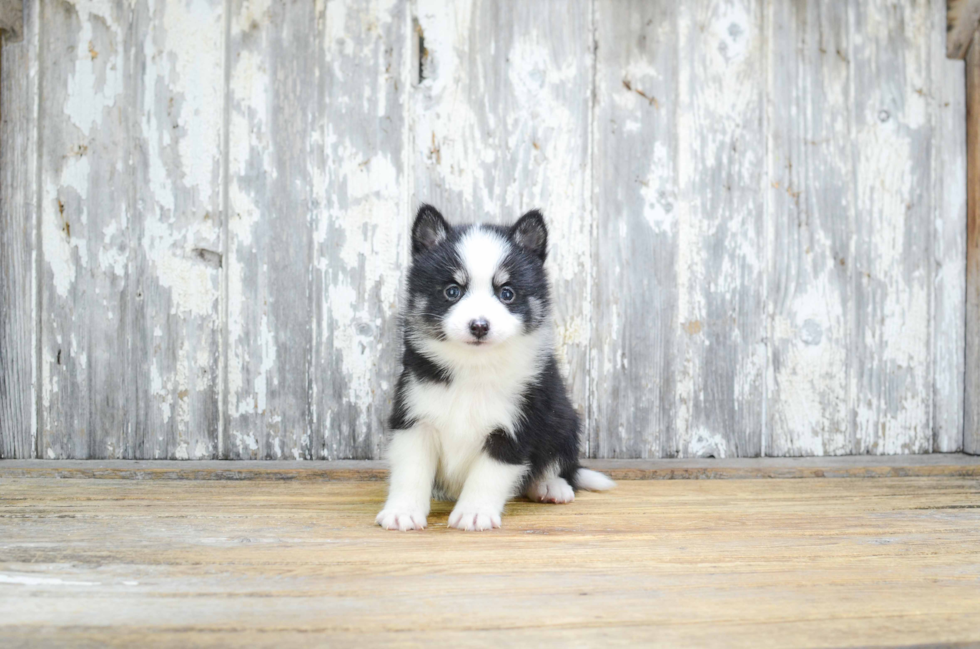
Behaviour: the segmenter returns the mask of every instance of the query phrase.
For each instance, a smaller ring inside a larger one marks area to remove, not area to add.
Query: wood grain
[[[940,30],[932,28],[932,71],[934,144],[932,148],[932,184],[934,223],[932,324],[932,436],[932,451],[943,453],[960,451],[963,447],[966,296],[966,152],[965,73],[963,61],[946,59],[944,38]],[[933,17],[940,17],[945,7],[944,0],[933,0]]]
[[[481,0],[237,2],[92,4],[84,0],[28,2],[26,41],[6,44],[4,78],[0,250],[0,345],[0,455],[62,458],[295,459],[379,458],[399,353],[397,314],[411,212],[419,200],[434,202],[453,220],[508,222],[532,206],[544,209],[553,234],[548,268],[554,284],[558,350],[576,408],[583,414],[585,455],[618,458],[917,453],[964,449],[964,392],[976,395],[977,333],[967,334],[963,66],[947,60],[943,0],[924,2],[601,1],[498,3]],[[979,448],[976,409],[966,413],[967,448]]]
[[[598,29],[595,201],[600,218],[595,293],[598,301],[594,337],[595,428],[603,438],[597,442],[597,455],[642,457],[753,456],[761,453],[765,365],[764,207],[762,198],[765,164],[764,91],[757,74],[764,68],[763,7],[755,2],[705,3],[600,4]]]
[[[0,0],[0,29],[3,33],[5,40],[9,42],[19,41],[23,38],[25,23],[33,18],[29,16],[25,21],[24,11],[25,9],[23,0]],[[28,11],[33,10],[29,6]]]
[[[0,623],[5,645],[275,646],[456,645],[502,644],[649,646],[830,646],[965,645],[980,642],[975,616],[980,608],[980,537],[975,506],[980,492],[976,478],[909,478],[868,480],[626,482],[608,494],[583,494],[566,507],[515,502],[508,505],[502,531],[470,535],[445,528],[450,504],[437,503],[425,533],[395,534],[372,525],[385,495],[380,483],[324,483],[175,482],[73,481],[4,479],[0,499],[4,533],[0,546]]]
[[[927,453],[932,446],[931,416],[930,273],[932,255],[931,154],[933,131],[929,113],[929,36],[931,6],[926,4],[895,6],[882,1],[851,5],[849,19],[853,45],[849,54],[853,69],[851,84],[854,183],[852,187],[855,215],[852,247],[849,384],[852,408],[851,433],[854,440],[853,453]]]
[[[966,290],[966,358],[964,436],[963,448],[966,453],[980,454],[980,38],[975,35],[966,62],[967,205]]]
[[[322,60],[325,64],[319,76],[318,105],[323,108],[315,154],[319,161],[314,188],[314,204],[319,207],[315,240],[314,303],[316,307],[316,328],[314,334],[314,434],[318,458],[381,458],[385,424],[391,405],[401,351],[398,312],[401,300],[402,274],[407,263],[409,240],[408,230],[416,207],[411,201],[410,96],[417,73],[417,58],[413,54],[417,36],[411,22],[412,4],[406,0],[331,2],[325,8]]]
[[[774,3],[768,25],[769,55],[769,120],[767,208],[769,213],[768,240],[769,381],[765,454],[775,456],[850,454],[850,403],[848,394],[850,279],[853,262],[850,247],[855,215],[851,191],[853,179],[852,144],[849,132],[851,71],[848,56],[851,47],[846,4],[810,1],[795,3]]]
[[[766,358],[764,231],[766,214],[762,191],[765,179],[765,93],[757,73],[765,67],[764,5],[752,1],[724,2],[706,0],[685,5],[680,17],[678,58],[682,65],[678,83],[678,174],[681,181],[678,220],[677,288],[679,304],[675,323],[684,330],[673,352],[677,359],[678,388],[676,402],[679,433],[670,454],[685,457],[736,457],[761,455]]]
[[[228,325],[228,408],[224,456],[233,459],[366,458],[380,455],[383,426],[398,356],[396,329],[398,275],[404,261],[409,213],[404,169],[405,97],[409,83],[407,3],[236,3],[231,22],[229,248],[227,273]]]
[[[919,477],[980,477],[980,458],[971,455],[934,453],[924,455],[707,459],[670,459],[648,460],[592,459],[582,460],[586,467],[603,472],[615,480],[740,479],[760,479]],[[0,478],[58,478],[160,480],[263,480],[300,481],[384,481],[388,478],[385,462],[374,460],[295,461],[281,460],[199,461],[195,462],[118,460],[6,460],[0,463]]]
[[[9,34],[3,34],[2,61],[0,68],[0,208],[0,458],[35,458],[37,402],[36,384],[37,316],[37,281],[35,252],[37,239],[36,186],[37,173],[38,21],[36,4],[28,3],[24,17],[25,32],[20,42],[10,43]]]
[[[531,3],[502,3],[485,0],[422,0],[417,4],[419,32],[423,40],[422,79],[413,97],[413,166],[415,199],[436,205],[453,222],[511,223],[529,209],[541,208],[549,224],[551,244],[547,266],[553,287],[560,367],[569,384],[573,406],[585,416],[589,391],[588,354],[593,310],[588,279],[592,268],[592,223],[589,145],[593,50],[590,2],[554,0]],[[588,449],[588,433],[585,429],[583,451]]]
[[[313,458],[312,428],[314,289],[312,273],[315,263],[313,187],[316,162],[312,155],[317,116],[318,18],[313,3],[267,3],[244,0],[232,4],[229,35],[228,126],[229,184],[227,210],[226,322],[227,330],[227,397],[222,454],[223,459]]]
[[[196,5],[94,5],[42,1],[40,194],[41,226],[41,412],[38,454],[47,457],[215,457],[218,416],[220,213],[220,159],[223,3],[210,0]]]
[[[677,87],[679,70],[676,2],[623,2],[596,3],[596,67],[593,148],[593,201],[596,217],[591,379],[591,450],[594,457],[619,458],[669,457],[674,455],[675,441],[682,432],[677,418],[678,378],[684,360],[677,357],[678,337],[688,335],[678,321],[677,273],[680,184],[677,167],[678,126]]]

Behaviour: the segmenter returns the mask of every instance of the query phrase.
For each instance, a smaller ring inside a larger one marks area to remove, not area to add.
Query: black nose
[[[489,324],[486,320],[481,318],[481,319],[474,320],[469,323],[469,328],[472,335],[478,339],[481,339],[487,335],[489,331]]]

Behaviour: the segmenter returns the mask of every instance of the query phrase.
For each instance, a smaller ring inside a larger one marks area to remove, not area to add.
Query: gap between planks
[[[584,460],[584,466],[604,472],[616,480],[739,479],[761,479],[919,477],[980,477],[980,457],[956,453],[904,456],[853,456],[831,457],[643,460]],[[157,480],[267,480],[290,481],[384,481],[388,476],[383,462],[370,460],[306,461],[219,461],[67,460],[2,460],[0,464],[0,478],[63,478]]]

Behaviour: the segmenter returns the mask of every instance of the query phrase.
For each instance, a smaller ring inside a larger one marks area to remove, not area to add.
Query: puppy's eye
[[[459,286],[454,284],[447,287],[444,291],[445,297],[452,301],[458,300],[461,295],[461,290]]]
[[[507,304],[511,303],[515,299],[516,295],[513,289],[509,286],[505,286],[499,290],[499,298],[503,303]]]

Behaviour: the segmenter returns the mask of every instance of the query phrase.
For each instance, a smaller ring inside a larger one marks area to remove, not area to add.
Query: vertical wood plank
[[[705,2],[598,6],[598,30],[595,195],[599,233],[595,295],[600,307],[596,314],[595,406],[599,456],[755,456],[761,453],[766,360],[764,203],[762,190],[765,168],[764,80],[765,58],[762,2]]]
[[[592,212],[590,206],[589,136],[593,61],[591,4],[588,0],[500,3],[487,0],[419,0],[418,20],[424,45],[422,75],[413,106],[415,199],[436,205],[452,222],[512,222],[528,209],[541,208],[549,225],[552,243],[547,264],[554,291],[558,357],[576,409],[584,416],[588,402],[588,353],[591,325]]]
[[[411,23],[410,2],[331,0],[320,6],[322,48],[317,101],[320,111],[313,154],[317,164],[313,190],[316,213],[314,289],[315,327],[313,338],[313,417],[314,453],[326,458],[380,458],[386,416],[390,407],[400,353],[397,316],[402,272],[407,260],[408,230],[412,213],[408,198],[408,94],[419,73],[411,42],[417,37]]]
[[[408,89],[410,52],[408,2],[352,2],[342,0],[316,3],[236,3],[231,25],[229,241],[228,280],[229,406],[225,456],[233,458],[362,458],[378,456],[398,352],[396,305],[408,221],[405,172],[405,95]]]
[[[41,176],[40,193],[42,256],[41,299],[41,420],[39,455],[58,458],[215,457],[217,425],[218,318],[220,157],[223,13],[221,0],[199,0],[189,3],[136,2],[131,4],[42,0]]]
[[[929,452],[932,442],[931,420],[930,277],[933,235],[931,184],[930,54],[931,4],[880,2],[852,2],[849,6],[853,104],[852,123],[855,221],[852,278],[850,376],[854,453],[884,454]]]
[[[0,69],[0,181],[0,458],[34,458],[36,435],[36,291],[37,287],[36,264],[36,178],[38,71],[38,39],[37,4],[28,2],[24,8],[24,31],[22,39],[16,43],[3,42]]]
[[[40,171],[41,253],[41,415],[39,423],[39,456],[49,458],[134,457],[135,384],[132,335],[127,325],[131,250],[127,186],[131,178],[127,146],[131,121],[125,86],[133,71],[127,63],[125,26],[132,18],[126,8],[41,1],[41,31]],[[102,271],[97,252],[103,247],[116,253],[108,272]],[[98,56],[88,53],[89,42]],[[106,229],[112,241],[104,241]],[[94,251],[96,268],[91,267]]]
[[[676,262],[678,306],[674,325],[680,329],[675,345],[677,393],[675,399],[677,434],[670,444],[668,455],[729,457],[758,456],[761,452],[765,390],[765,208],[762,189],[765,178],[764,70],[765,58],[762,3],[753,1],[720,2],[707,0],[684,4],[679,14],[677,118],[678,122],[677,174],[680,182]]]
[[[853,225],[851,143],[849,135],[849,51],[847,5],[821,0],[779,2],[770,4],[768,81],[769,107],[768,258],[769,367],[766,454],[771,456],[836,455],[850,453],[848,385],[847,387],[849,278],[854,261],[849,255],[850,233]]]
[[[933,26],[931,32],[932,79],[931,102],[935,130],[932,160],[932,178],[934,237],[932,281],[933,291],[932,338],[933,387],[932,452],[957,452],[962,450],[963,440],[964,397],[966,261],[966,131],[964,62],[946,58],[946,0],[932,0]]]
[[[596,250],[594,261],[592,360],[593,403],[592,450],[596,457],[660,457],[673,455],[673,442],[678,436],[675,408],[678,336],[688,335],[678,324],[677,259],[679,182],[677,174],[677,112],[678,54],[676,2],[621,1],[596,3],[596,58],[593,204],[596,216]]]
[[[230,89],[227,293],[228,307],[228,408],[223,456],[234,459],[314,458],[312,439],[312,330],[315,320],[313,270],[315,263],[312,150],[317,114],[317,67],[319,59],[316,10],[313,3],[241,0],[231,3],[230,46]],[[334,97],[332,101],[356,101],[355,97]]]
[[[137,393],[136,434],[141,446],[138,457],[181,459],[210,459],[218,457],[219,377],[221,347],[220,288],[222,259],[221,206],[222,170],[221,166],[222,106],[224,91],[224,0],[196,0],[172,2],[148,1],[144,19],[142,6],[138,4],[134,32],[136,70],[145,69],[134,89],[141,93],[133,98],[134,132],[129,148],[134,158],[131,234],[136,247],[130,297],[135,310],[132,326]]]
[[[967,172],[967,277],[965,407],[963,451],[972,454],[980,454],[980,29],[974,35],[966,58]]]

